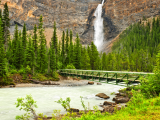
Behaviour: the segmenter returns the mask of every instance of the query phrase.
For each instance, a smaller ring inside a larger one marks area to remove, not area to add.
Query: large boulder
[[[110,98],[110,97],[103,93],[98,93],[100,94],[95,95],[101,98],[107,99]]]
[[[92,81],[88,81],[89,86],[90,85],[93,85],[95,83]]]
[[[118,97],[114,99],[116,104],[123,103],[127,103],[130,99],[127,97]]]

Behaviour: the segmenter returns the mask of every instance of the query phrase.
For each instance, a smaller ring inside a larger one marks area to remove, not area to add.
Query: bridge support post
[[[107,80],[106,78],[108,84],[108,72],[107,74]]]
[[[100,71],[99,73],[99,83],[100,81]]]
[[[116,85],[118,85],[117,77],[117,73],[115,74],[116,76]]]

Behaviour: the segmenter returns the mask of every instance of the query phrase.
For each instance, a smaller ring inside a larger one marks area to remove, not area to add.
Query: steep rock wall
[[[114,38],[130,25],[133,23],[138,22],[140,19],[154,17],[160,15],[160,0],[106,0],[106,1],[103,7],[104,28],[105,38],[105,43],[107,44],[104,44],[102,51],[109,52],[112,45],[112,43],[115,39]]]
[[[27,26],[28,30],[33,29],[34,24],[38,25],[39,21],[39,16],[42,14],[44,18],[44,25],[47,29],[49,26],[49,28],[53,27],[54,20],[55,22],[56,20],[58,30],[63,31],[61,30],[72,29],[74,34],[79,33],[81,40],[82,44],[90,44],[92,40],[93,42],[94,36],[94,13],[97,6],[103,0],[2,0],[2,5],[0,5],[0,8],[2,8],[4,3],[7,2],[9,7],[11,22],[11,26],[10,30],[13,32],[15,23],[16,24],[20,25],[19,26],[21,30],[24,22],[28,25]],[[111,45],[114,38],[131,24],[135,22],[137,22],[144,17],[148,18],[149,17],[160,15],[160,0],[105,0],[105,2],[103,6],[103,13],[102,17],[104,18],[104,29],[105,39],[104,41],[105,43],[102,50],[107,52],[111,49],[107,45]]]
[[[43,14],[44,20],[44,25],[46,28],[51,27],[53,27],[54,21],[56,21],[58,30],[62,30],[71,29],[73,32],[75,36],[78,32],[81,38],[82,36],[82,43],[87,43],[88,39],[93,39],[93,37],[94,31],[89,32],[83,36],[83,32],[84,34],[89,28],[90,21],[91,21],[89,17],[91,13],[93,13],[95,8],[97,7],[97,4],[101,3],[101,0],[2,0],[2,4],[0,7],[2,8],[4,3],[7,2],[9,7],[11,22],[11,26],[10,31],[13,32],[14,30],[14,25],[18,23],[18,24],[20,28],[21,29],[25,21],[28,30],[33,29],[34,25],[39,23],[39,16]]]

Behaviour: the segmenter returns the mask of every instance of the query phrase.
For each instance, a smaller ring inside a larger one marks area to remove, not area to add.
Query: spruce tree
[[[74,46],[74,51],[73,58],[74,56],[74,61],[73,64],[74,62],[73,66],[74,65],[76,69],[81,69],[81,51],[80,40],[78,35],[77,33],[76,42]]]
[[[24,51],[24,53],[27,45],[27,37],[26,24],[24,23],[22,35],[22,44]]]
[[[107,70],[107,65],[106,58],[106,54],[105,51],[102,55],[102,70]]]
[[[33,44],[32,42],[35,54],[36,58],[37,56],[38,42],[37,31],[37,27],[35,23],[33,34],[34,33],[32,38]]]
[[[73,64],[73,41],[72,43],[73,34],[71,30],[70,31],[70,39],[69,52],[69,64]]]
[[[4,5],[3,15],[2,19],[3,23],[3,31],[4,33],[3,34],[4,38],[5,50],[7,49],[7,44],[8,40],[7,42],[8,39],[9,33],[10,35],[9,30],[10,24],[9,13],[8,6],[6,2]]]
[[[3,41],[4,41],[3,36],[3,31],[1,17],[0,20],[0,77],[2,77],[6,75],[5,64],[5,53]]]
[[[65,38],[66,43],[65,46],[66,44],[65,48],[66,56],[65,63],[66,67],[69,63],[70,58],[69,47],[69,37],[68,30],[67,28],[66,35],[66,40]]]
[[[90,51],[91,49],[90,54],[90,59],[91,69],[94,70],[98,69],[98,65],[95,63],[98,63],[99,54],[96,47],[93,42],[91,43],[91,47]]]
[[[26,49],[26,56],[25,54],[26,58],[26,67],[28,65],[32,70],[34,74],[35,59],[35,57],[34,48],[33,48],[31,36],[29,36],[29,42]]]
[[[64,64],[65,60],[65,53],[64,42],[65,36],[65,32],[63,30],[62,39],[61,37],[62,41],[62,45],[61,58],[62,66],[64,69],[65,66],[65,62]]]
[[[38,55],[39,59],[38,58],[39,62],[38,65],[39,63],[39,69],[41,73],[44,73],[46,68],[47,68],[47,63],[46,48],[46,41],[44,33],[43,24],[43,18],[41,14],[40,18],[39,23],[40,21],[39,26],[39,38],[40,46]]]
[[[53,35],[51,39],[52,43],[54,44],[55,54],[57,54],[58,42],[57,34],[56,29],[56,22],[54,22],[54,28]]]
[[[81,60],[81,69],[88,70],[92,69],[90,67],[90,59],[87,51],[86,50],[85,46],[83,49],[83,52],[80,53],[82,53]]]
[[[2,10],[0,8],[0,18],[2,22]],[[2,24],[2,30],[3,28],[3,22]]]
[[[50,52],[50,67],[52,75],[53,73],[56,69],[57,67],[56,62],[56,58],[54,46],[54,43],[51,43]]]
[[[59,58],[58,57],[58,39],[56,29],[56,22],[54,22],[54,28],[53,35],[51,39],[51,44],[55,45],[53,46],[55,51],[56,59],[55,63],[56,61],[56,65],[57,63]],[[51,53],[53,54],[53,50]],[[57,70],[57,65],[56,68]]]
[[[14,38],[12,42],[12,51],[13,59],[12,57],[13,61],[12,60],[13,63],[12,64],[16,69],[20,69],[21,63],[21,57],[23,56],[20,56],[20,53],[23,51],[19,48],[21,48],[20,45],[19,36],[18,27],[16,24],[14,34]]]

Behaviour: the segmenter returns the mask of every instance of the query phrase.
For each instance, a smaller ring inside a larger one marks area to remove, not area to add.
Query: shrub
[[[67,65],[65,69],[76,69],[74,65],[72,64],[68,64],[70,65]]]
[[[18,73],[17,70],[13,69],[9,72],[12,74],[14,74]]]
[[[59,75],[55,70],[52,74],[52,76],[55,80],[59,80]]]
[[[23,68],[22,68],[18,71],[19,75],[20,73],[21,75],[26,73],[26,70]]]
[[[19,111],[20,110],[23,110],[27,112],[25,114],[20,116],[16,116],[16,120],[25,120],[30,118],[31,117],[30,113],[32,113],[34,118],[35,119],[39,118],[38,117],[36,113],[35,112],[34,108],[37,108],[36,101],[34,101],[31,95],[26,95],[26,96],[25,100],[24,98],[17,98],[17,103],[15,103],[16,107],[20,107]]]
[[[27,73],[30,74],[31,74],[31,69],[29,65],[27,65],[26,70]]]
[[[54,101],[62,105],[63,108],[67,110],[66,111],[70,110],[70,103],[71,99],[68,97],[67,96],[66,100],[63,100],[61,97],[58,101]]]

